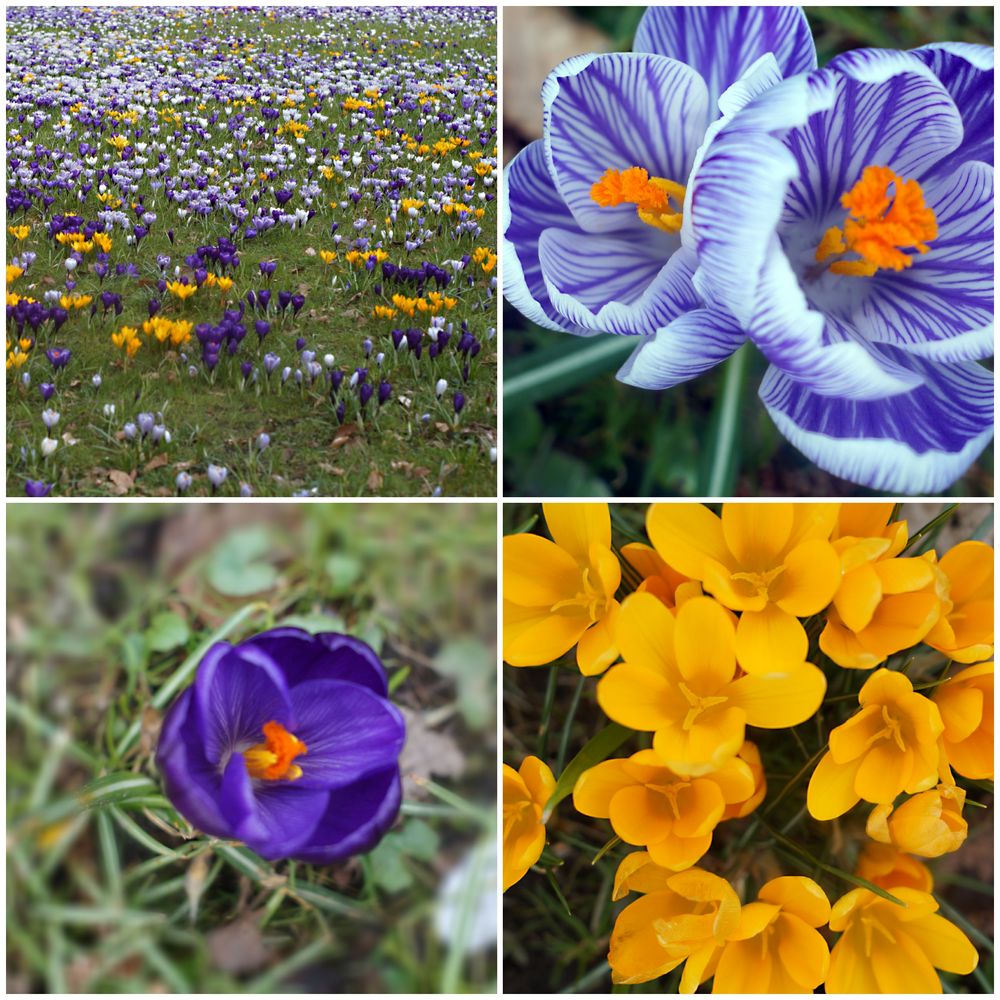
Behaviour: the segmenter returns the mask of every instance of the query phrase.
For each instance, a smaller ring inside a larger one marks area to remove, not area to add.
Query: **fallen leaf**
[[[134,485],[134,477],[128,473],[120,470],[112,470],[107,474],[114,486],[112,493],[119,496],[124,495],[130,491]]]
[[[270,960],[269,950],[265,945],[256,914],[249,913],[233,922],[211,931],[206,935],[206,942],[211,963],[218,970],[232,974],[238,974],[252,972],[266,965]]]
[[[165,454],[161,453],[146,463],[143,471],[148,473],[164,466],[168,465],[168,460]]]
[[[359,425],[352,423],[348,423],[340,426],[336,432],[331,447],[338,448],[348,444],[351,440],[359,431]]]
[[[73,438],[69,431],[67,431],[62,434],[62,439],[66,445],[74,445],[79,442],[77,439]]]
[[[374,492],[381,490],[384,480],[382,473],[374,466],[372,466],[367,481],[368,489]]]
[[[449,425],[441,421],[437,421],[433,424],[437,430],[442,433],[448,433],[451,429]]]
[[[464,772],[465,759],[455,740],[449,735],[432,730],[426,724],[422,715],[405,708],[400,708],[408,723],[406,741],[399,761],[402,774],[410,792],[420,789],[420,781],[434,776],[443,777],[458,777]],[[426,795],[422,790],[417,794]]]

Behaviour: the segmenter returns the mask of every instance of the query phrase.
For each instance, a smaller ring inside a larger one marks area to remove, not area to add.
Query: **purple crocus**
[[[939,493],[952,484],[980,454],[993,435],[993,373],[978,363],[993,354],[993,49],[985,46],[940,44],[909,52],[858,49],[833,59],[824,69],[782,81],[772,62],[763,59],[742,90],[727,95],[724,117],[702,152],[689,186],[691,242],[700,266],[695,280],[709,302],[725,305],[770,363],[759,393],[780,432],[819,466],[854,482],[896,494]],[[656,336],[637,384],[659,389]],[[738,205],[743,207],[738,226],[723,220]],[[737,189],[756,192],[749,207]]]
[[[25,496],[33,498],[41,498],[51,495],[52,485],[41,481],[35,481],[29,479],[25,481]]]
[[[71,355],[70,349],[64,348],[54,347],[46,350],[46,356],[55,371],[65,367],[69,362]]]
[[[164,720],[156,756],[170,801],[196,827],[210,836],[238,839],[267,860],[291,858],[309,863],[329,864],[371,849],[394,822],[402,798],[398,758],[406,735],[403,717],[387,698],[386,672],[373,650],[360,640],[334,633],[311,635],[296,628],[277,628],[235,645],[223,642],[211,646],[199,665],[192,685],[177,699]]]

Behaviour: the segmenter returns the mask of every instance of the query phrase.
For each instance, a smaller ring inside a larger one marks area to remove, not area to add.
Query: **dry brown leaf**
[[[259,926],[258,915],[254,913],[248,913],[231,923],[211,931],[206,935],[206,942],[211,963],[217,969],[234,975],[251,972],[263,967],[270,961],[269,950],[266,946]]]
[[[409,794],[419,789],[421,781],[435,776],[451,778],[461,776],[465,767],[465,759],[456,741],[449,735],[432,730],[426,725],[422,715],[406,708],[400,708],[406,718],[407,730],[406,742],[400,757],[400,766]],[[419,790],[420,795],[427,794]]]
[[[143,471],[147,473],[167,465],[168,461],[166,454],[162,453],[153,458],[148,462],[146,464]]]
[[[384,480],[382,473],[374,466],[372,466],[367,480],[367,486],[370,491],[375,492],[381,490]]]
[[[109,479],[113,485],[112,494],[120,496],[129,492],[134,487],[134,477],[128,473],[120,470],[111,470],[108,474]]]
[[[359,426],[355,423],[347,423],[341,425],[336,432],[331,447],[338,448],[348,444],[359,431]]]

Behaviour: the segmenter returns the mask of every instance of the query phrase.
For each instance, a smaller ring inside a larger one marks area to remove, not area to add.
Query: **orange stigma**
[[[816,251],[816,261],[822,263],[831,257],[853,252],[861,259],[832,261],[829,266],[831,273],[856,276],[870,276],[882,269],[902,270],[911,266],[913,261],[912,250],[922,254],[928,251],[928,243],[938,236],[935,213],[925,204],[923,191],[917,181],[903,179],[889,168],[882,166],[869,166],[864,169],[860,180],[839,199],[848,213],[842,228],[830,227],[824,234]]]
[[[646,169],[635,166],[620,172],[610,168],[591,188],[591,198],[602,207],[614,207],[621,204],[634,204],[641,221],[667,232],[679,232],[683,221],[682,208],[686,191],[684,186],[663,178],[650,177]],[[676,209],[671,206],[670,199],[677,205]]]
[[[294,758],[307,752],[307,746],[276,721],[270,721],[263,726],[265,742],[254,745],[243,752],[248,772],[252,778],[268,780],[295,780],[302,776],[302,769],[293,762]]]

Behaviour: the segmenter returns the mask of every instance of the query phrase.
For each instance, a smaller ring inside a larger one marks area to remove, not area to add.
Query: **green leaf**
[[[377,885],[389,893],[398,893],[408,888],[413,883],[413,878],[404,863],[398,840],[395,836],[389,835],[370,854],[372,873]]]
[[[227,596],[247,596],[267,590],[274,586],[278,576],[277,570],[263,558],[272,551],[272,539],[269,531],[264,526],[255,526],[231,532],[214,549],[208,565],[208,579],[214,589]]]
[[[114,772],[89,783],[79,792],[79,803],[86,808],[103,807],[124,802],[132,799],[146,796],[157,791],[157,786],[150,778],[131,772]]]
[[[361,578],[363,574],[363,566],[360,560],[356,557],[347,553],[333,553],[325,560],[325,570],[330,581],[332,596],[343,596],[348,594]]]
[[[149,649],[154,652],[166,652],[186,644],[190,636],[190,631],[186,622],[180,615],[170,611],[158,612],[154,616],[146,633],[146,641]]]
[[[436,857],[440,846],[440,838],[431,826],[421,819],[412,819],[407,822],[399,833],[392,835],[398,837],[401,849],[405,854],[424,861],[431,861]]]
[[[316,634],[324,632],[344,632],[346,627],[344,620],[338,615],[331,613],[322,612],[316,613],[287,616],[278,622],[278,627],[292,627],[301,629],[312,634]]]
[[[590,739],[564,769],[557,782],[555,790],[546,804],[542,819],[543,823],[547,821],[552,812],[558,804],[571,794],[578,779],[585,771],[608,758],[632,735],[633,731],[616,723],[611,723]]]
[[[469,637],[456,639],[446,643],[435,657],[434,666],[437,672],[453,681],[456,685],[459,709],[469,726],[474,729],[482,729],[494,720],[494,705],[493,686],[495,679],[493,651],[478,639]]]

